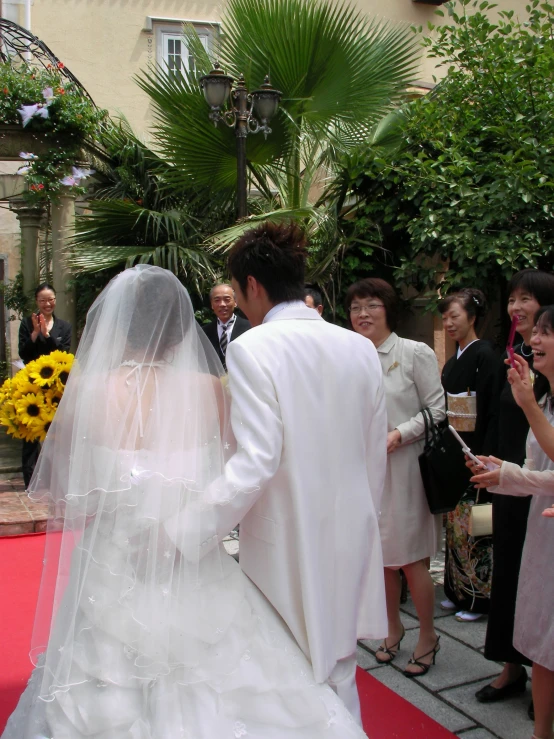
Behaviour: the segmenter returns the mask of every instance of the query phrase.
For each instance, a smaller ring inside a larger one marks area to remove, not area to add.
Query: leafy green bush
[[[554,261],[554,118],[551,113],[554,97],[554,5],[536,0],[527,6],[527,18],[518,21],[513,11],[499,11],[494,22],[489,16],[494,5],[461,0],[444,6],[450,22],[440,27],[428,26],[435,36],[424,41],[428,54],[449,68],[446,76],[431,93],[405,107],[404,144],[393,152],[360,151],[344,164],[350,186],[360,205],[352,226],[355,232],[363,222],[367,237],[377,240],[394,255],[397,282],[426,292],[434,299],[439,285],[442,292],[459,285],[475,285],[489,292],[518,269],[537,266],[550,269]]]

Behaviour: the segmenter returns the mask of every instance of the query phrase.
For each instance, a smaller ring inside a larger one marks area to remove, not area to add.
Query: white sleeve
[[[387,414],[383,380],[381,375],[373,406],[368,437],[368,444],[367,467],[369,483],[376,513],[379,515],[387,468]],[[381,370],[380,363],[378,362],[379,371]]]
[[[500,485],[489,488],[491,492],[507,495],[518,496],[538,495],[551,496],[554,494],[554,470],[547,470],[541,471],[531,470],[513,463],[503,461],[501,466],[500,475]]]
[[[414,352],[414,364],[413,371],[414,381],[422,409],[428,407],[436,424],[440,422],[445,418],[445,407],[444,392],[441,382],[437,359],[433,350],[425,344],[417,342]],[[420,439],[425,433],[425,424],[422,413],[420,412],[413,417],[398,425],[397,429],[401,435],[401,445],[411,443]]]

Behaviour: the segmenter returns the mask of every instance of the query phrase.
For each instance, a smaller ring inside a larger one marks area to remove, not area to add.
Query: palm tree
[[[187,249],[185,263],[198,280],[213,268],[214,251],[226,250],[239,233],[261,219],[300,218],[314,235],[312,270],[320,278],[329,271],[341,248],[337,206],[325,194],[338,171],[337,160],[369,137],[382,118],[399,104],[416,71],[417,43],[409,26],[371,20],[348,4],[315,0],[228,0],[222,22],[222,32],[211,60],[191,28],[186,30],[195,60],[195,70],[177,74],[158,68],[143,72],[136,81],[152,100],[154,115],[151,149],[139,143],[125,127],[118,130],[128,143],[119,142],[111,149],[127,153],[124,170],[131,170],[135,197],[123,198],[125,183],[117,182],[118,167],[113,168],[114,183],[92,206],[92,214],[80,222],[73,265],[82,269],[99,269],[117,259],[153,259],[184,258],[181,249]],[[236,179],[235,132],[224,126],[212,127],[208,120],[208,109],[198,85],[198,76],[209,72],[216,57],[227,72],[236,78],[243,73],[249,90],[257,87],[269,72],[273,85],[284,93],[268,139],[253,135],[247,139],[247,165],[251,185],[257,192],[254,216],[221,232],[231,222]]]

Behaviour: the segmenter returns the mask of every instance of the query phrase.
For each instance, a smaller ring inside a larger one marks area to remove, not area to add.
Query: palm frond
[[[302,125],[314,135],[327,135],[329,126],[337,121],[374,123],[387,111],[415,76],[418,53],[417,41],[408,25],[371,20],[347,3],[331,3],[318,0],[228,0],[223,20],[224,34],[221,43],[220,60],[230,68],[244,72],[248,85],[256,86],[269,71],[274,85],[284,93],[283,106],[294,120],[302,118]]]
[[[170,241],[187,244],[196,239],[198,231],[195,219],[183,210],[153,211],[132,201],[118,200],[100,200],[90,202],[90,213],[80,216],[76,220],[76,233],[73,239],[74,245],[89,244],[110,244],[114,245],[129,244],[153,247],[166,244]]]
[[[244,72],[248,88],[254,90],[269,71],[274,86],[284,91],[280,111],[271,123],[272,133],[265,141],[259,134],[247,138],[247,156],[250,170],[257,183],[268,167],[288,164],[289,172],[294,172],[288,190],[298,196],[296,180],[309,161],[301,152],[301,139],[320,140],[323,148],[329,140],[338,152],[367,138],[370,127],[391,109],[415,76],[418,49],[416,39],[408,26],[371,21],[352,6],[317,0],[230,0],[224,12],[222,24],[224,31],[219,40],[219,56],[228,73],[234,76]],[[137,81],[153,102],[155,119],[154,140],[161,157],[174,165],[166,177],[169,188],[199,189],[209,193],[215,188],[232,193],[236,185],[236,144],[234,132],[221,123],[216,128],[208,122],[208,109],[198,85],[198,75],[208,69],[210,61],[193,29],[186,27],[188,42],[197,61],[195,70],[177,74],[161,68],[142,73]],[[287,201],[294,206],[302,204],[293,197]]]
[[[301,208],[280,208],[273,211],[258,213],[249,217],[234,225],[215,234],[205,242],[207,247],[214,252],[225,252],[229,251],[235,242],[247,231],[265,222],[280,223],[290,221],[300,222],[306,227],[319,221],[322,215],[317,209],[308,206]]]
[[[139,263],[146,263],[155,265],[171,271],[183,278],[189,286],[193,286],[199,295],[203,295],[204,287],[215,280],[219,270],[219,266],[206,250],[189,248],[174,244],[168,244],[154,249],[134,246],[95,246],[85,245],[70,248],[67,252],[66,257],[68,264],[75,273],[94,273],[120,265],[127,268]]]

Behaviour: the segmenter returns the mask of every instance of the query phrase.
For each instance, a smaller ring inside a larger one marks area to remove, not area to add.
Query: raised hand
[[[41,314],[39,314],[38,321],[40,327],[40,331],[41,333],[44,337],[48,337],[49,333],[45,317]]]
[[[513,358],[515,367],[508,370],[507,378],[511,386],[513,395],[516,402],[523,410],[530,408],[536,404],[533,388],[533,382],[528,363],[520,356],[515,354]],[[505,363],[509,363],[508,359]]]
[[[31,313],[31,317],[33,328],[31,335],[32,342],[36,341],[41,330],[39,322],[39,318],[40,314]]]

